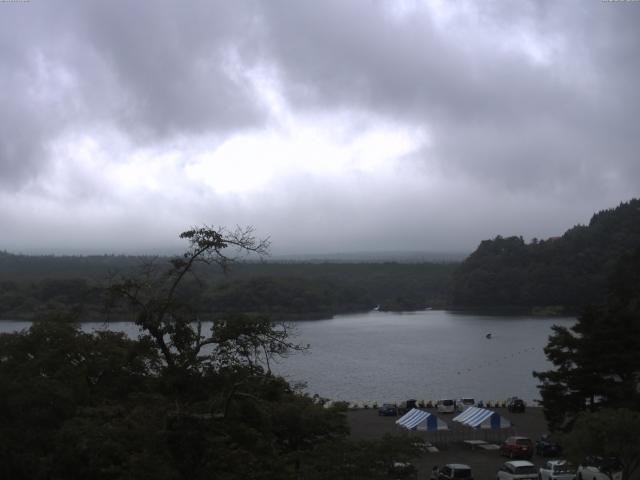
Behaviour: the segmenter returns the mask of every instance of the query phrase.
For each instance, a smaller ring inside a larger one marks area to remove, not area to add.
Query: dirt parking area
[[[510,413],[506,409],[498,408],[493,409],[511,421],[513,427],[500,433],[473,431],[459,427],[450,421],[456,414],[436,414],[443,420],[447,422],[452,431],[449,435],[441,435],[419,432],[411,433],[435,444],[440,449],[438,453],[426,453],[418,460],[414,462],[419,471],[418,480],[428,479],[434,465],[441,466],[448,463],[462,463],[470,466],[475,480],[494,480],[498,469],[508,459],[500,455],[498,450],[484,450],[477,448],[473,449],[464,443],[464,439],[480,439],[495,444],[501,444],[500,440],[510,435],[519,435],[529,437],[534,441],[548,431],[541,408],[529,407],[525,413]],[[394,425],[398,417],[380,417],[375,409],[362,409],[348,412],[348,417],[352,437],[359,439],[377,439],[388,433],[399,433],[405,431]],[[537,466],[542,465],[546,459],[534,455],[531,461]],[[424,409],[435,414],[434,410]]]

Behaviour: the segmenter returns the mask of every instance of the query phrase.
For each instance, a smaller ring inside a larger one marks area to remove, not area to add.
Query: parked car
[[[468,397],[463,397],[456,401],[456,409],[459,411],[463,411],[470,407],[476,406],[476,403],[474,398]]]
[[[516,458],[530,459],[533,455],[533,444],[532,440],[526,437],[517,436],[513,436],[507,438],[500,448],[500,454],[513,459]]]
[[[549,460],[541,467],[540,467],[538,475],[539,480],[575,480],[576,476],[576,467],[564,460]]]
[[[439,470],[438,476],[438,480],[473,480],[471,469],[468,465],[462,464],[447,464]]]
[[[521,461],[509,461],[504,463],[497,473],[497,480],[537,480],[537,473],[536,468],[530,461],[519,460]]]
[[[456,408],[455,403],[455,401],[450,399],[442,399],[437,402],[437,411],[440,413],[454,413]]]
[[[561,445],[554,441],[547,435],[543,435],[536,442],[535,451],[536,455],[544,457],[559,457],[562,453],[562,449]]]
[[[398,412],[399,414],[403,414],[417,407],[417,400],[413,399],[410,399],[403,402],[401,402],[398,408]]]
[[[610,480],[622,480],[622,469],[619,461],[615,458],[588,457],[578,466],[577,473],[577,480]],[[606,474],[610,472],[610,477]]]
[[[395,404],[384,403],[378,410],[378,415],[381,416],[397,416],[398,414],[398,410]]]
[[[512,397],[507,400],[507,407],[508,411],[515,413],[524,413],[525,411],[525,402],[521,399],[517,397]]]

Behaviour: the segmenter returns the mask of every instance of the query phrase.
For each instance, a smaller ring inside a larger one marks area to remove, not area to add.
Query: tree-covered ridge
[[[604,302],[606,294],[606,279],[612,273],[617,261],[625,254],[634,250],[640,246],[640,200],[634,199],[615,208],[595,213],[587,226],[578,225],[568,230],[560,237],[543,240],[534,239],[527,244],[522,237],[506,237],[498,236],[492,240],[485,240],[459,267],[453,276],[452,303],[458,307],[483,307],[508,306],[529,308],[540,307],[555,307],[566,312],[578,311],[587,304]]]
[[[189,297],[191,304],[205,316],[211,313],[243,313],[260,312],[283,318],[304,318],[329,317],[334,314],[369,310],[378,305],[391,308],[420,309],[426,306],[438,306],[446,303],[451,276],[456,264],[423,263],[415,264],[391,263],[247,263],[236,263],[227,275],[195,267],[198,277],[185,279],[177,293]],[[162,263],[166,258],[105,256],[87,257],[31,257],[4,253],[0,260],[0,319],[29,319],[54,311],[70,311],[84,319],[103,319],[105,315],[102,287],[115,272],[132,272],[141,264]],[[121,318],[125,311],[111,310],[111,318]]]

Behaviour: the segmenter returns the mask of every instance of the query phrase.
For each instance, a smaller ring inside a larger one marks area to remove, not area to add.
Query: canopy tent
[[[436,416],[428,412],[417,409],[412,409],[394,423],[409,430],[433,431],[444,430],[448,430],[447,424]]]
[[[483,429],[499,429],[511,427],[511,422],[496,412],[478,407],[469,407],[453,419],[454,422],[458,422],[469,427]]]

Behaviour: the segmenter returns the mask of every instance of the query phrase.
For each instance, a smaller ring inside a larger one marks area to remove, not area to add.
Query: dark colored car
[[[398,411],[397,407],[393,404],[383,404],[378,410],[378,415],[381,416],[396,416],[398,415]]]
[[[554,441],[547,435],[543,435],[536,442],[535,451],[536,455],[544,457],[559,457],[562,453],[562,447],[558,443]]]
[[[398,408],[398,414],[402,414],[406,413],[412,409],[417,408],[417,400],[413,399],[409,399],[408,401],[402,402],[401,403]]]
[[[467,465],[463,464],[447,464],[439,470],[438,475],[438,480],[473,480],[471,472],[471,468]]]
[[[508,411],[515,413],[524,413],[525,411],[525,404],[523,400],[516,397],[513,397],[509,399],[507,403],[507,407]]]
[[[512,459],[517,458],[530,460],[533,455],[533,444],[532,440],[526,437],[514,436],[507,438],[500,448],[500,454],[508,457]]]

